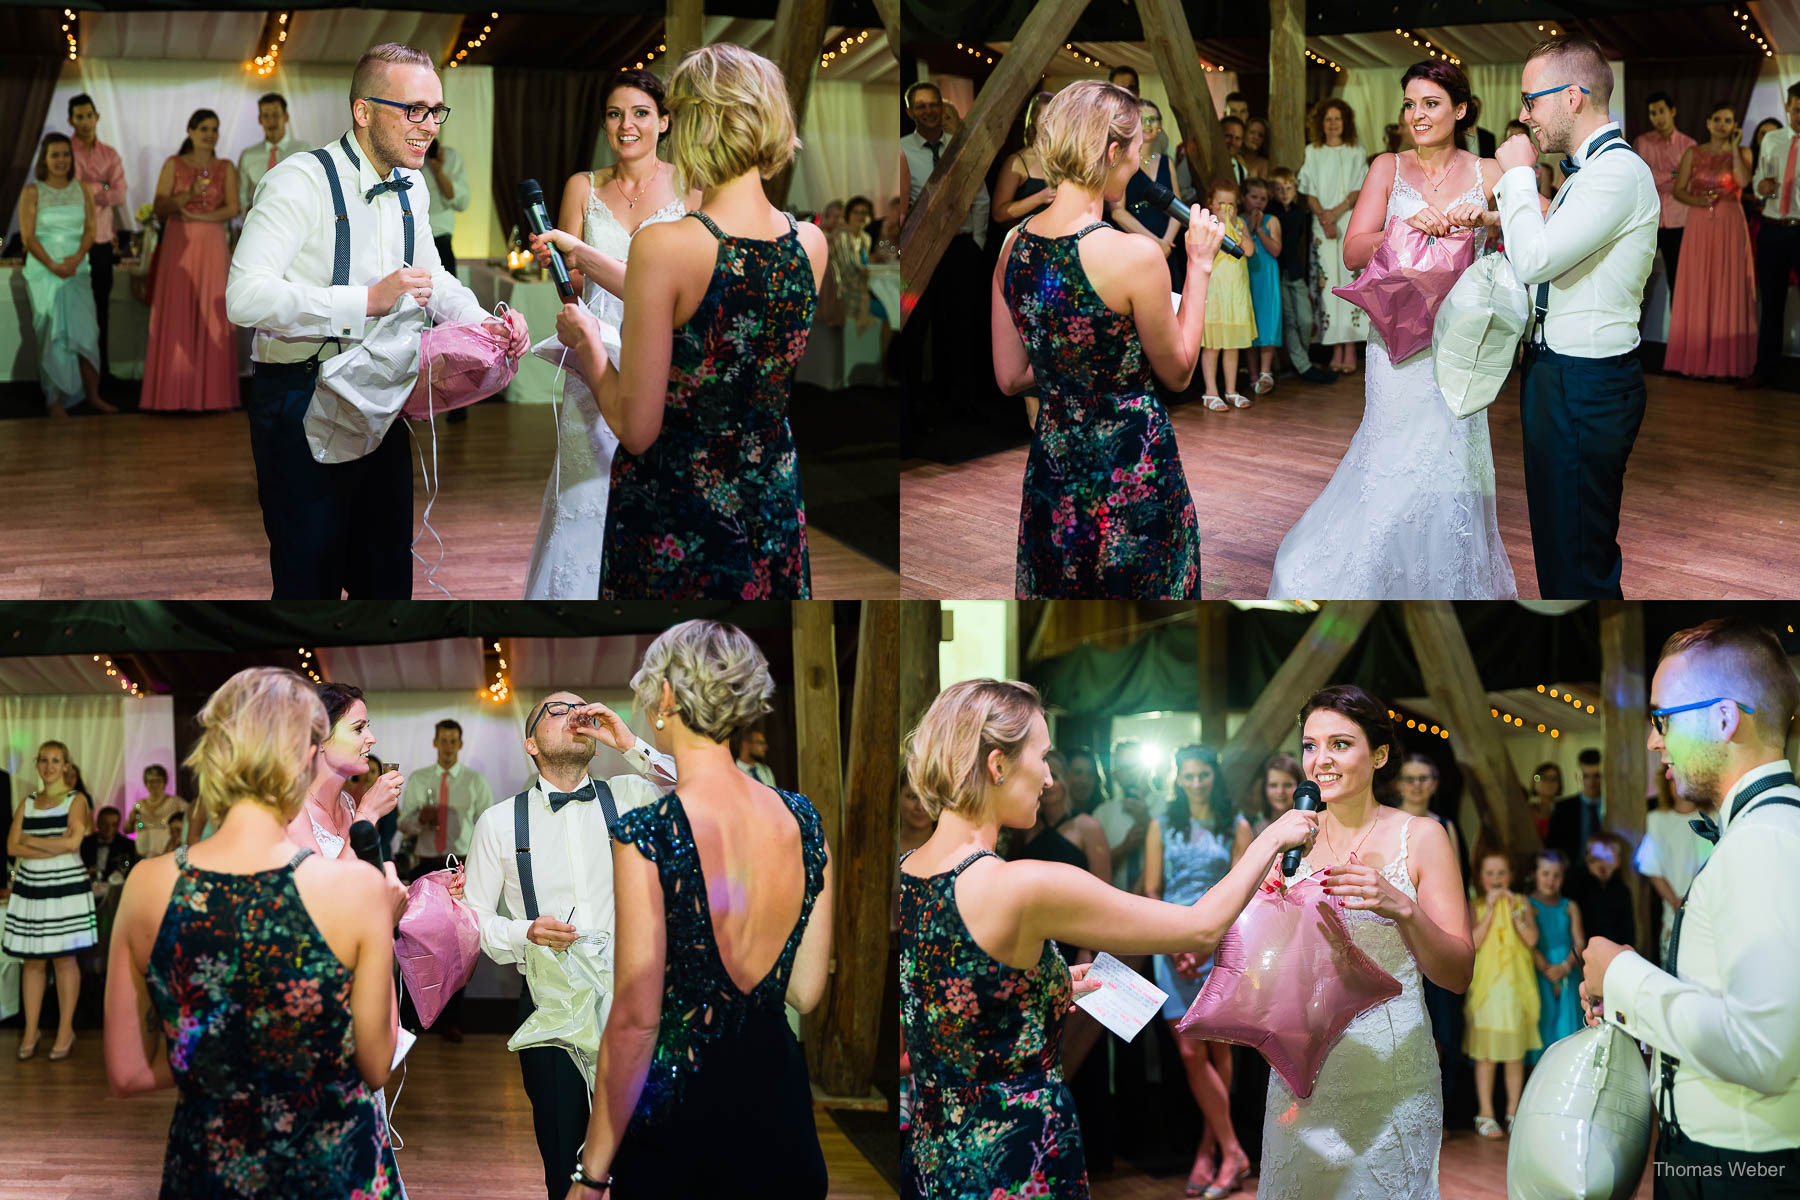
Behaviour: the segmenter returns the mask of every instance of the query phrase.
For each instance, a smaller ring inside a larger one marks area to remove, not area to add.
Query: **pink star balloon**
[[[1351,284],[1332,289],[1335,295],[1366,310],[1372,324],[1381,335],[1392,362],[1398,363],[1432,344],[1436,313],[1458,278],[1475,260],[1478,248],[1472,231],[1462,229],[1446,238],[1435,238],[1397,220],[1375,251],[1367,267]]]
[[[1341,913],[1342,901],[1324,893],[1320,876],[1312,876],[1284,892],[1266,888],[1257,894],[1218,944],[1211,973],[1196,1000],[1178,1024],[1179,1033],[1258,1049],[1299,1098],[1309,1097],[1325,1058],[1351,1021],[1368,1010],[1400,994],[1400,984],[1352,941]]]

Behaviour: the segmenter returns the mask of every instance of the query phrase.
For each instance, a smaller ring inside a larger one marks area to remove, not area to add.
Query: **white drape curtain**
[[[899,160],[894,150],[899,105],[897,89],[892,85],[815,80],[811,87],[789,199],[789,208],[798,211],[817,211],[832,199],[842,200],[859,193],[870,198],[877,213],[885,212],[887,199],[898,190]]]
[[[120,696],[29,696],[0,696],[0,728],[5,730],[6,768],[12,777],[14,808],[41,785],[36,766],[37,749],[46,739],[63,742],[80,768],[97,806],[125,807],[127,723],[122,710],[127,706],[149,703]],[[129,794],[134,797],[142,791],[138,785]]]

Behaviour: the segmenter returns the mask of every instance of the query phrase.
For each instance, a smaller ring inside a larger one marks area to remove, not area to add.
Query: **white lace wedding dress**
[[[1311,1096],[1301,1101],[1278,1073],[1270,1073],[1257,1200],[1436,1200],[1443,1119],[1440,1073],[1418,967],[1395,922],[1367,911],[1347,910],[1342,914],[1354,943],[1401,984],[1401,994],[1354,1019],[1326,1057]],[[1414,818],[1407,818],[1397,859],[1382,869],[1385,878],[1408,897],[1417,898],[1406,868],[1408,834]],[[1306,878],[1314,870],[1304,858],[1292,882]]]
[[[1460,421],[1451,414],[1437,386],[1430,347],[1394,364],[1379,333],[1371,327],[1367,343],[1365,417],[1331,480],[1282,541],[1275,560],[1269,599],[1511,599],[1518,594],[1513,569],[1497,528],[1494,466],[1485,411]],[[1419,190],[1397,172],[1386,213],[1388,223],[1409,218],[1425,204]],[[1479,172],[1474,187],[1439,208],[1470,200],[1485,203]]]
[[[525,589],[526,600],[565,599],[597,599],[610,479],[610,465],[619,440],[602,419],[594,398],[578,378],[565,374],[558,432],[558,468],[547,483]],[[598,180],[590,175],[590,195],[583,219],[583,240],[599,252],[625,261],[634,231],[628,230],[601,200]],[[584,301],[599,320],[617,327],[622,325],[623,301],[590,281]],[[683,218],[686,211],[683,198],[678,197],[645,218],[638,226]]]

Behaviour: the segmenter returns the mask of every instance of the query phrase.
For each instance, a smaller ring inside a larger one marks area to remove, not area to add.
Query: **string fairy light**
[[[1436,45],[1428,38],[1416,32],[1397,27],[1394,31],[1396,35],[1410,42],[1413,46],[1425,49],[1430,57],[1441,59],[1458,66],[1462,66],[1462,61],[1459,57]],[[1544,29],[1540,24],[1539,29]]]
[[[70,61],[75,61],[78,56],[78,49],[79,19],[77,13],[68,7],[63,10],[64,20],[62,31],[68,43],[68,57]]]
[[[491,11],[487,23],[483,24],[481,32],[478,36],[466,40],[464,46],[458,49],[448,66],[454,68],[473,51],[481,48],[488,39],[499,16],[498,11]],[[640,61],[639,68],[643,65]]]
[[[822,53],[820,65],[822,69],[830,66],[831,62],[841,57],[850,50],[866,41],[870,31],[866,29],[857,34],[846,33],[840,40],[835,51]],[[965,49],[977,58],[984,57],[983,52],[972,47],[965,47],[959,42],[957,47]],[[992,64],[995,60],[990,56],[985,56],[988,63]]]
[[[1753,18],[1747,9],[1734,8],[1732,16],[1740,21],[1740,31],[1744,33],[1761,48],[1766,57],[1773,57],[1773,49],[1763,36],[1758,32],[1751,29],[1750,23]]]
[[[493,682],[488,684],[482,695],[486,699],[497,704],[505,703],[510,695],[510,682],[508,676],[508,664],[505,652],[500,641],[496,640],[489,644],[489,648],[484,652],[484,656],[493,673]]]
[[[118,667],[111,658],[96,653],[92,658],[94,662],[99,663],[106,677],[117,682],[122,692],[133,697],[142,698],[139,685],[125,674],[122,668]]]
[[[316,668],[316,660],[311,651],[304,647],[300,647],[297,651],[300,661],[300,669],[316,684],[322,684],[324,681]]]
[[[278,13],[271,24],[265,26],[264,33],[271,38],[268,44],[267,52],[258,56],[245,64],[246,69],[259,77],[267,77],[273,73],[277,65],[282,48],[288,37],[287,25],[291,14],[284,11]]]
[[[1314,52],[1307,48],[1304,53],[1309,60],[1319,65],[1328,67],[1336,73],[1342,73],[1342,68],[1333,61]]]

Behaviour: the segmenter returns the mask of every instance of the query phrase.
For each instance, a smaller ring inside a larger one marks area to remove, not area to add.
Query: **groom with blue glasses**
[[[1528,507],[1541,597],[1561,599],[1621,597],[1622,554],[1617,540],[1625,466],[1643,418],[1646,394],[1636,350],[1641,299],[1654,257],[1661,209],[1652,173],[1607,114],[1614,78],[1598,45],[1583,37],[1558,36],[1535,47],[1523,70],[1520,119],[1532,133],[1510,138],[1495,154],[1504,173],[1495,190],[1507,256],[1530,292],[1535,312],[1523,362],[1521,405]],[[1571,155],[1561,164],[1567,178],[1546,212],[1539,205],[1535,167],[1540,150]]]

